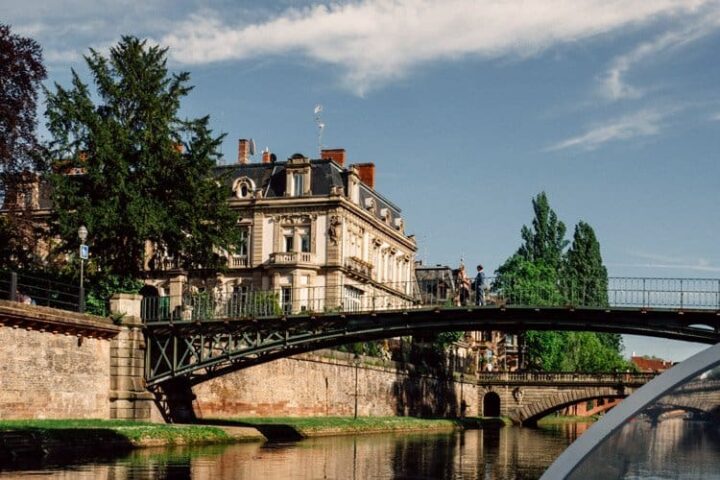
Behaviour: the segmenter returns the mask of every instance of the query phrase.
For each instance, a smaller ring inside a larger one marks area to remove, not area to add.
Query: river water
[[[68,456],[53,459],[37,465],[29,464],[0,469],[0,478],[64,479],[134,479],[201,480],[249,479],[514,479],[537,479],[545,469],[587,425],[583,424],[567,424],[551,428],[535,429],[513,427],[486,429],[452,433],[418,434],[412,433],[325,437],[290,443],[248,443],[214,447],[139,450],[120,458],[72,458]]]

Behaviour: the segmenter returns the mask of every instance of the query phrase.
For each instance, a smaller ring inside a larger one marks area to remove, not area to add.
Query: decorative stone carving
[[[513,391],[512,396],[513,394],[513,397],[517,403],[521,403],[524,395],[522,388],[518,387],[516,387]]]
[[[341,218],[337,215],[333,215],[329,217],[328,236],[331,242],[335,245],[339,245],[340,235],[340,228],[342,224]]]

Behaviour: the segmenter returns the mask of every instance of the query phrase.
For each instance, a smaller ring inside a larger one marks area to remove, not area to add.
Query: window
[[[281,308],[285,314],[290,314],[292,310],[292,287],[281,287]]]
[[[292,234],[285,234],[284,239],[284,251],[287,252],[293,252],[294,250],[294,238]]]
[[[351,286],[344,286],[344,311],[358,311],[362,310],[362,297],[364,292],[361,290]]]
[[[293,196],[302,196],[304,193],[304,177],[302,173],[295,173],[293,176]]]
[[[307,228],[302,228],[304,229],[299,229],[300,247],[300,252],[311,252],[310,245],[310,237],[309,232]]]
[[[236,179],[233,185],[233,190],[237,198],[249,198],[255,190],[255,184],[251,178],[245,177],[241,177]]]
[[[240,256],[247,256],[249,249],[249,228],[246,226],[240,226],[239,229],[239,243],[236,249],[236,254]]]

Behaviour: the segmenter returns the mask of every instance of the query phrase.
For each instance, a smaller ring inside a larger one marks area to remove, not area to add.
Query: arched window
[[[252,197],[252,195],[256,188],[255,184],[251,178],[245,177],[240,177],[234,181],[233,186],[233,191],[237,198],[248,198]]]

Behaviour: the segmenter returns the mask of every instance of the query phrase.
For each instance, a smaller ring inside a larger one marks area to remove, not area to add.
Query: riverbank
[[[229,419],[207,419],[202,422],[209,425],[218,425],[252,427],[256,428],[266,437],[270,440],[300,440],[304,438],[339,435],[349,435],[378,433],[433,432],[446,432],[462,429],[474,429],[486,427],[500,427],[508,424],[506,420],[493,418],[437,419],[429,419],[410,417],[289,417],[266,418],[244,417]]]
[[[558,416],[550,415],[543,418],[538,421],[538,425],[551,425],[555,424],[576,423],[593,423],[600,419],[600,415],[584,416]]]
[[[0,421],[0,461],[51,455],[65,452],[104,451],[122,454],[138,448],[195,445],[226,444],[247,441],[296,441],[311,437],[381,433],[441,432],[503,426],[508,423],[502,419],[467,418],[463,419],[425,419],[409,417],[314,417],[308,418],[289,417],[285,418],[259,418],[207,419],[196,425],[174,425],[115,420],[10,420]]]
[[[253,428],[236,427],[232,428],[203,425],[171,425],[115,420],[0,420],[0,461],[55,454],[59,452],[102,451],[111,451],[117,454],[125,453],[138,448],[168,446],[224,444],[245,441],[264,441],[265,437]]]

